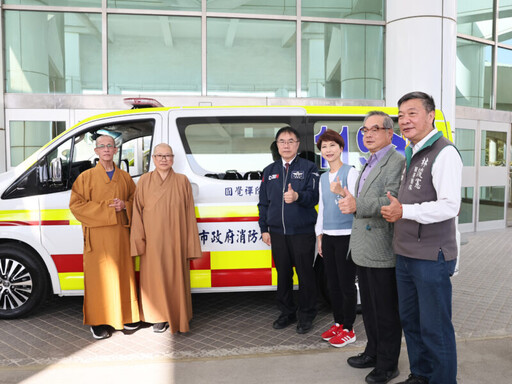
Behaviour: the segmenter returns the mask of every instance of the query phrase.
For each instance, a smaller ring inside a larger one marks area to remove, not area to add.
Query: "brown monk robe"
[[[139,313],[133,260],[130,256],[129,229],[135,185],[129,174],[116,167],[111,181],[100,161],[95,167],[82,173],[73,184],[70,202],[70,209],[73,214],[82,224],[84,236],[84,324],[96,326],[107,324],[118,330],[123,329],[123,324],[133,323],[139,321]],[[113,205],[114,199],[118,199],[124,201],[125,208],[117,212]]]
[[[171,333],[189,331],[189,322],[192,317],[192,306],[190,284],[189,260],[202,257],[199,239],[191,186],[186,176],[175,172],[171,169],[173,162],[172,149],[166,144],[160,144],[155,147],[153,158],[157,170],[143,175],[138,182],[134,200],[134,207],[131,231],[131,248],[133,256],[140,255],[140,286],[141,320],[154,324],[169,323]],[[155,332],[160,332],[154,327]]]

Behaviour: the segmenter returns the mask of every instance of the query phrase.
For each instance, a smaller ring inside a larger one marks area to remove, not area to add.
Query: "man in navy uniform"
[[[297,321],[297,311],[298,315],[297,333],[303,334],[311,331],[313,320],[317,314],[316,305],[316,284],[313,266],[315,251],[315,226],[317,215],[315,208],[319,198],[318,185],[319,175],[316,165],[312,162],[301,158],[297,155],[300,142],[300,135],[294,128],[285,126],[276,133],[276,141],[281,158],[264,168],[259,197],[259,224],[263,241],[272,248],[272,254],[277,272],[277,299],[280,316],[273,322],[273,328],[282,329]],[[294,302],[293,293],[293,266],[295,266],[299,283],[299,295],[298,309]]]

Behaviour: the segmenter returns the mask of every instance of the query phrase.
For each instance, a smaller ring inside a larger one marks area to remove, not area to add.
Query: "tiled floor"
[[[194,316],[189,334],[155,334],[150,327],[140,329],[129,335],[118,331],[108,340],[96,341],[92,338],[88,328],[82,325],[82,297],[53,298],[39,313],[25,319],[0,321],[0,366],[22,366],[51,364],[59,361],[70,362],[88,362],[150,360],[161,358],[182,360],[213,357],[223,357],[309,350],[324,350],[331,347],[319,337],[320,332],[329,327],[333,317],[324,303],[321,307],[310,334],[298,335],[293,326],[283,330],[275,330],[270,326],[278,313],[274,303],[275,292],[249,292],[245,293],[193,294]],[[512,229],[463,235],[461,273],[453,279],[453,321],[458,340],[512,335]],[[358,339],[353,346],[362,347],[366,342],[361,316],[357,315],[355,329]]]

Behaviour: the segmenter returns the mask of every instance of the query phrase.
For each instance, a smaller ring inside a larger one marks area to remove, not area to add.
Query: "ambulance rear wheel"
[[[26,248],[15,243],[0,244],[0,319],[11,319],[25,316],[37,309],[47,299],[48,285],[48,277],[44,265],[40,260],[38,256]]]

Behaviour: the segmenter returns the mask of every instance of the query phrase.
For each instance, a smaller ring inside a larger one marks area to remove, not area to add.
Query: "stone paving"
[[[275,292],[248,292],[240,293],[193,294],[194,316],[189,334],[155,334],[149,326],[131,333],[115,332],[110,339],[98,341],[93,339],[88,328],[82,325],[82,297],[54,298],[39,312],[25,319],[0,321],[0,368],[16,368],[54,364],[58,362],[81,363],[136,361],[154,361],[160,359],[171,359],[177,361],[192,361],[196,359],[223,357],[234,357],[312,351],[326,351],[333,348],[319,338],[319,333],[331,325],[332,316],[325,304],[321,304],[319,313],[315,321],[313,331],[305,335],[298,335],[293,326],[283,330],[273,330],[271,324],[278,314],[274,300]],[[512,336],[512,227],[502,230],[463,234],[462,256],[459,275],[453,279],[453,320],[458,341]],[[348,348],[361,349],[366,341],[361,315],[357,315],[355,330],[358,340]]]

